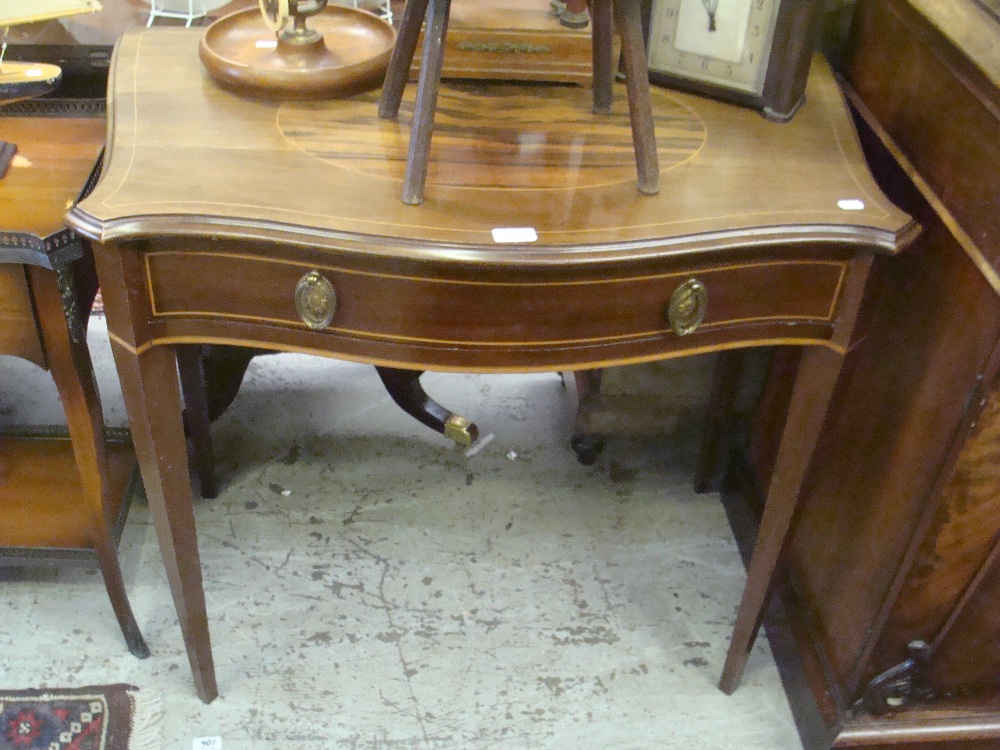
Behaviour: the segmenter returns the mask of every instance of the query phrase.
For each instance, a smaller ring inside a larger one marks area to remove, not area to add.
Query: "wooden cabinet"
[[[99,158],[104,138],[104,118],[10,118],[2,119],[4,137],[17,145],[20,160],[13,164],[0,184],[0,353],[27,359],[52,374],[65,411],[69,438],[0,425],[0,562],[18,564],[96,556],[116,615],[130,651],[141,658],[149,653],[132,613],[114,545],[127,509],[123,502],[128,483],[134,479],[135,458],[129,440],[107,440],[99,397],[86,341],[86,326],[98,284],[88,244],[64,227],[62,216],[83,190]]]
[[[789,561],[797,619],[805,623],[805,654],[825,720],[828,747],[993,748],[1000,746],[1000,383],[1000,116],[1000,23],[976,0],[861,0],[858,4],[842,72],[855,105],[870,166],[888,195],[923,225],[923,236],[903,256],[875,264],[851,347],[804,489]],[[768,476],[771,425],[782,401],[773,390],[766,394],[751,452],[758,476]]]

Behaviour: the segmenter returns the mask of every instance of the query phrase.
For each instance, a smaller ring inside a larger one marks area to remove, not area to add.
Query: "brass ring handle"
[[[295,287],[294,298],[295,307],[303,323],[312,329],[317,330],[323,329],[330,325],[336,312],[338,303],[336,291],[331,283],[318,271],[314,270],[301,277]]]
[[[672,294],[667,312],[667,317],[670,327],[677,335],[682,336],[692,333],[701,325],[707,312],[708,300],[707,288],[703,282],[696,278],[691,278],[679,285]]]

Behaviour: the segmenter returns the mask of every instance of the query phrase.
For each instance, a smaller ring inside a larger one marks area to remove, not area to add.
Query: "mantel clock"
[[[652,0],[649,11],[648,44],[650,79],[654,82],[760,109],[768,119],[783,121],[791,118],[802,102],[811,59],[815,50],[822,0]]]

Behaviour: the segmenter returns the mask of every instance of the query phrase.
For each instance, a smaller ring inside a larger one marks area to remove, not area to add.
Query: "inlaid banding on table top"
[[[618,96],[610,114],[594,114],[589,90],[567,86],[550,86],[544,99],[520,86],[478,82],[451,82],[439,91],[426,185],[519,190],[552,189],[568,190],[635,181],[634,146],[625,102]],[[397,122],[377,117],[378,92],[335,102],[284,102],[277,115],[277,128],[300,150],[331,165],[377,177],[403,181],[414,105],[410,99],[403,100]],[[660,172],[670,170],[696,155],[704,145],[709,132],[703,120],[664,91],[655,90],[654,121]]]
[[[548,281],[469,280],[400,275],[256,257],[184,250],[147,253],[144,257],[153,319],[211,318],[256,324],[304,327],[295,305],[294,292],[304,272],[317,271],[334,286],[339,304],[326,334],[453,346],[556,346],[626,341],[654,336],[672,336],[666,312],[676,287],[695,275],[707,288],[708,309],[699,331],[765,324],[830,324],[835,314],[847,265],[838,261],[784,260],[690,268],[675,272],[631,276],[559,278]]]

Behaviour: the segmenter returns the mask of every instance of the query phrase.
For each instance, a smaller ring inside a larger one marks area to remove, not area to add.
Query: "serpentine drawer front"
[[[271,325],[320,332],[327,336],[411,347],[478,350],[500,347],[577,349],[581,348],[638,346],[638,353],[650,347],[687,348],[706,344],[697,334],[710,334],[707,344],[768,338],[825,339],[829,336],[846,268],[846,261],[806,259],[714,264],[674,271],[639,271],[626,276],[558,271],[519,279],[517,273],[485,270],[469,279],[416,273],[362,270],[343,264],[316,264],[281,261],[245,254],[163,250],[145,255],[152,319],[162,324],[153,337],[170,337],[171,320],[218,321],[222,336],[226,326],[239,323],[262,327],[257,335],[265,342]]]

